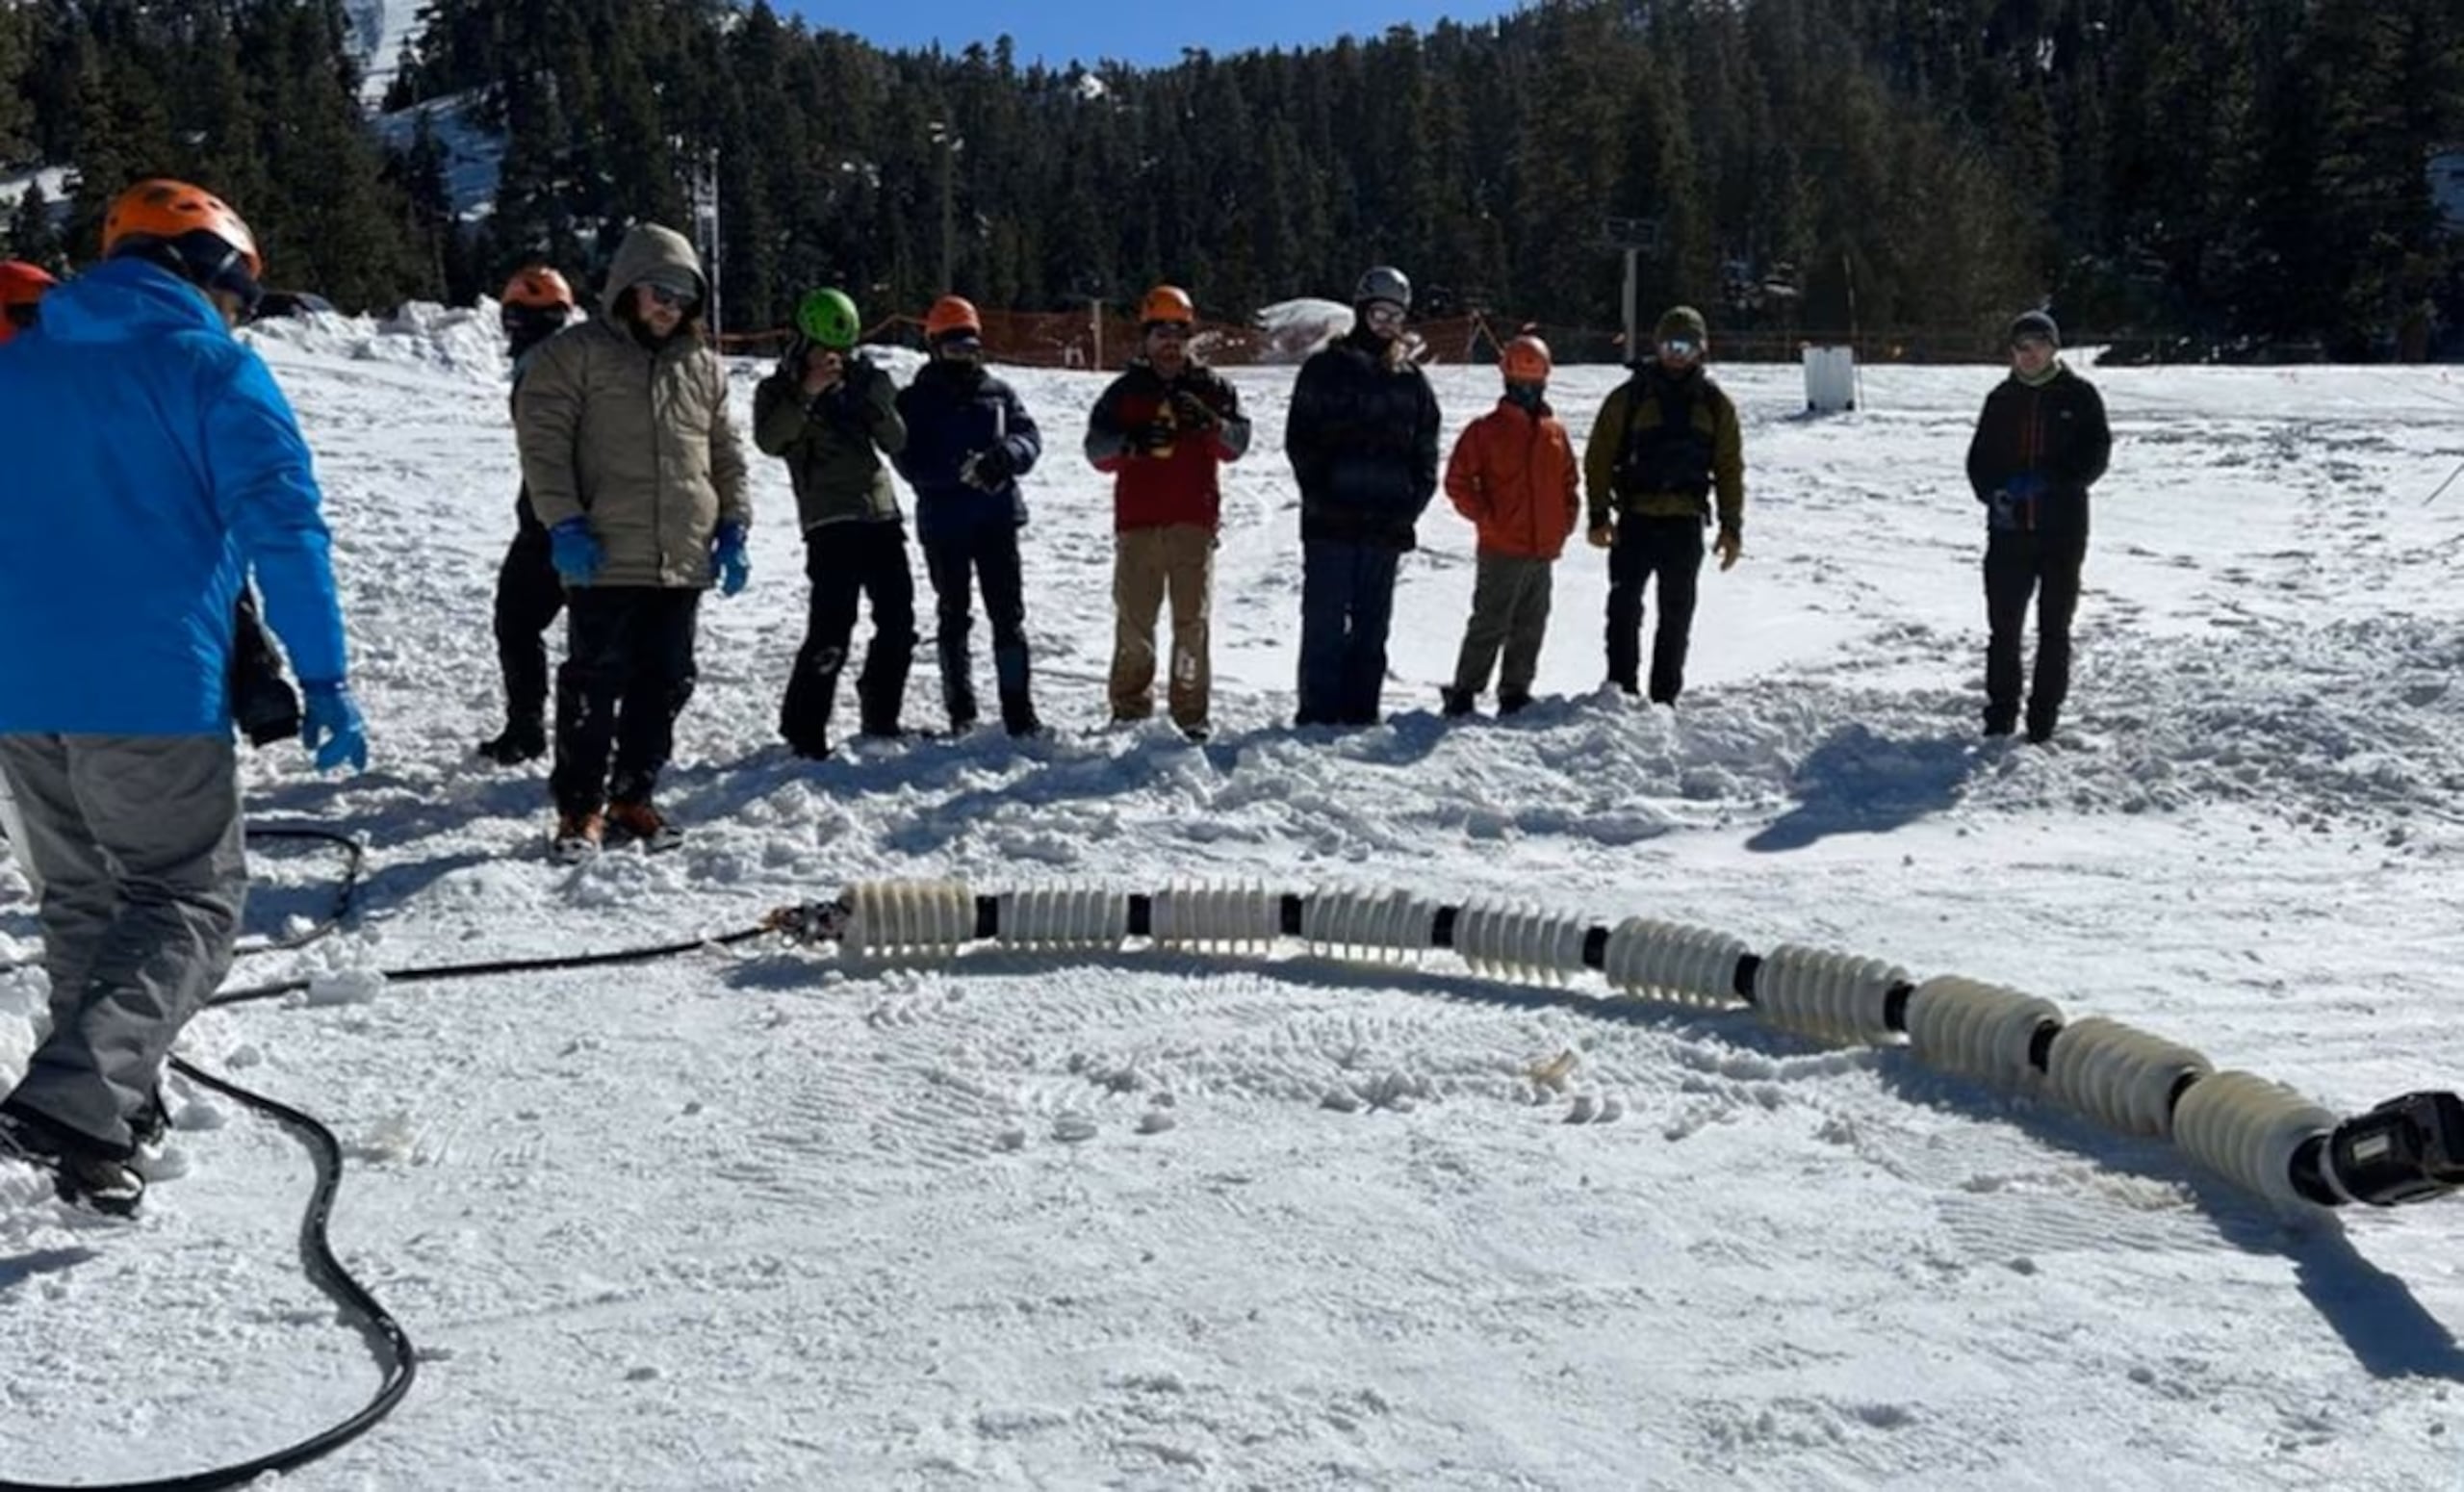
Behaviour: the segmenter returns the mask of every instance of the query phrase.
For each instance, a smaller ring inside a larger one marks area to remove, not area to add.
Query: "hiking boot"
[[[1210,723],[1203,721],[1181,724],[1178,728],[1186,740],[1193,744],[1204,744],[1210,740],[1212,735],[1212,728]]]
[[[611,804],[605,816],[608,833],[621,842],[635,842],[654,853],[673,848],[680,843],[681,832],[648,802],[622,802]]]
[[[130,1158],[34,1110],[13,1102],[0,1107],[0,1154],[9,1154],[53,1171],[55,1194],[64,1201],[117,1218],[135,1214],[146,1184]]]
[[[2015,733],[2017,723],[2017,710],[2015,707],[1988,706],[1984,712],[1983,721],[1983,733],[1989,737],[2007,736]]]
[[[1475,711],[1476,696],[1473,691],[1450,687],[1441,688],[1442,715],[1448,718],[1458,718],[1472,715]]]
[[[507,766],[519,765],[538,759],[547,753],[548,743],[544,723],[536,721],[518,720],[509,723],[498,735],[477,745],[476,755],[498,764]]]
[[[1515,714],[1532,705],[1533,697],[1527,692],[1502,692],[1499,698],[1499,713],[1502,716]]]
[[[61,1200],[109,1216],[122,1218],[133,1217],[140,1207],[147,1182],[133,1162],[81,1149],[64,1155],[56,1162],[54,1190]]]
[[[594,810],[561,813],[553,839],[553,851],[557,859],[570,862],[589,858],[602,848],[605,833],[605,820],[601,812]]]

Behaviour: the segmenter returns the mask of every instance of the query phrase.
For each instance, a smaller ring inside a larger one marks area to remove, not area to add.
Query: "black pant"
[[[828,727],[858,615],[860,597],[869,599],[874,633],[857,687],[861,731],[873,734],[896,733],[915,642],[914,589],[903,525],[890,522],[840,522],[808,531],[806,570],[810,585],[807,631],[781,707],[780,733],[798,752],[818,757],[829,750]]]
[[[929,577],[937,598],[938,660],[951,729],[963,731],[977,716],[968,643],[974,584],[980,583],[986,611],[992,631],[993,655],[1004,726],[1014,733],[1032,730],[1039,726],[1031,701],[1028,644],[1024,629],[1024,604],[1016,527],[1006,524],[988,524],[952,535],[927,539],[925,549]]]
[[[1379,719],[1395,589],[1401,552],[1394,547],[1321,539],[1305,540],[1296,725],[1373,725]]]
[[[692,694],[696,678],[694,648],[700,589],[641,586],[578,588],[569,596],[567,657],[558,670],[554,765],[550,784],[558,808],[569,815],[597,810],[607,801],[647,804],[672,751],[674,723]]]
[[[1989,632],[1986,674],[1988,729],[2008,733],[2019,716],[2022,669],[2022,638],[2031,596],[2038,605],[2038,641],[2033,682],[2025,704],[2029,733],[2040,737],[2052,733],[2067,692],[2071,647],[2070,630],[2080,593],[2088,534],[2020,530],[1992,530],[1983,565]]]
[[[548,663],[542,638],[566,605],[565,590],[552,563],[551,536],[530,510],[526,498],[518,507],[518,528],[500,566],[494,602],[494,631],[504,683],[508,724],[537,724],[544,719],[549,684]]]
[[[230,656],[228,683],[232,715],[252,745],[262,747],[298,734],[301,722],[300,700],[285,677],[283,662],[262,622],[252,589],[243,585],[235,606],[233,650]]]
[[[1608,679],[1628,693],[1636,692],[1645,583],[1657,578],[1659,615],[1655,632],[1649,696],[1654,703],[1674,704],[1681,691],[1705,547],[1703,522],[1695,516],[1644,516],[1630,514],[1621,516],[1608,561],[1611,584],[1606,606],[1606,652]]]

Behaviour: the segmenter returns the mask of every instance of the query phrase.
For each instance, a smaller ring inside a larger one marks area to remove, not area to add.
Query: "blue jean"
[[[1305,542],[1298,685],[1297,725],[1366,725],[1377,722],[1399,553],[1396,549],[1327,540]]]

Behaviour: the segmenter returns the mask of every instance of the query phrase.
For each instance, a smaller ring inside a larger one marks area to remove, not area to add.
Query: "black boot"
[[[548,747],[547,734],[543,719],[532,717],[512,719],[498,735],[478,744],[476,751],[480,757],[500,765],[511,766],[526,763],[545,755]]]
[[[1029,651],[1024,640],[1015,640],[995,646],[994,659],[1004,728],[1014,738],[1042,734],[1042,728],[1031,702]]]
[[[1442,714],[1448,718],[1458,718],[1473,715],[1477,695],[1474,692],[1451,687],[1445,687],[1441,689]]]
[[[962,640],[955,646],[945,640],[937,649],[941,675],[943,698],[952,734],[962,733],[973,727],[977,718],[977,703],[972,683],[970,662]]]
[[[1532,702],[1532,696],[1527,692],[1502,692],[1499,699],[1499,712],[1501,716],[1512,715],[1529,707]]]

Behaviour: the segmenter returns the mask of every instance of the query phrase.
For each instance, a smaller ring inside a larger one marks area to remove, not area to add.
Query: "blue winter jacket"
[[[226,687],[235,599],[252,567],[268,616],[304,683],[345,679],[346,649],[311,456],[290,408],[259,356],[234,339],[206,296],[166,270],[139,260],[111,260],[45,296],[40,322],[0,349],[0,733],[164,735],[226,733],[232,724]]]
[[[925,365],[894,402],[909,434],[904,448],[892,456],[897,470],[915,491],[918,538],[927,545],[958,541],[988,525],[1022,526],[1028,521],[1024,499],[1014,479],[989,491],[965,484],[959,476],[966,460],[997,443],[1006,444],[1016,475],[1030,472],[1040,454],[1040,432],[1010,384],[975,365],[938,360]]]

